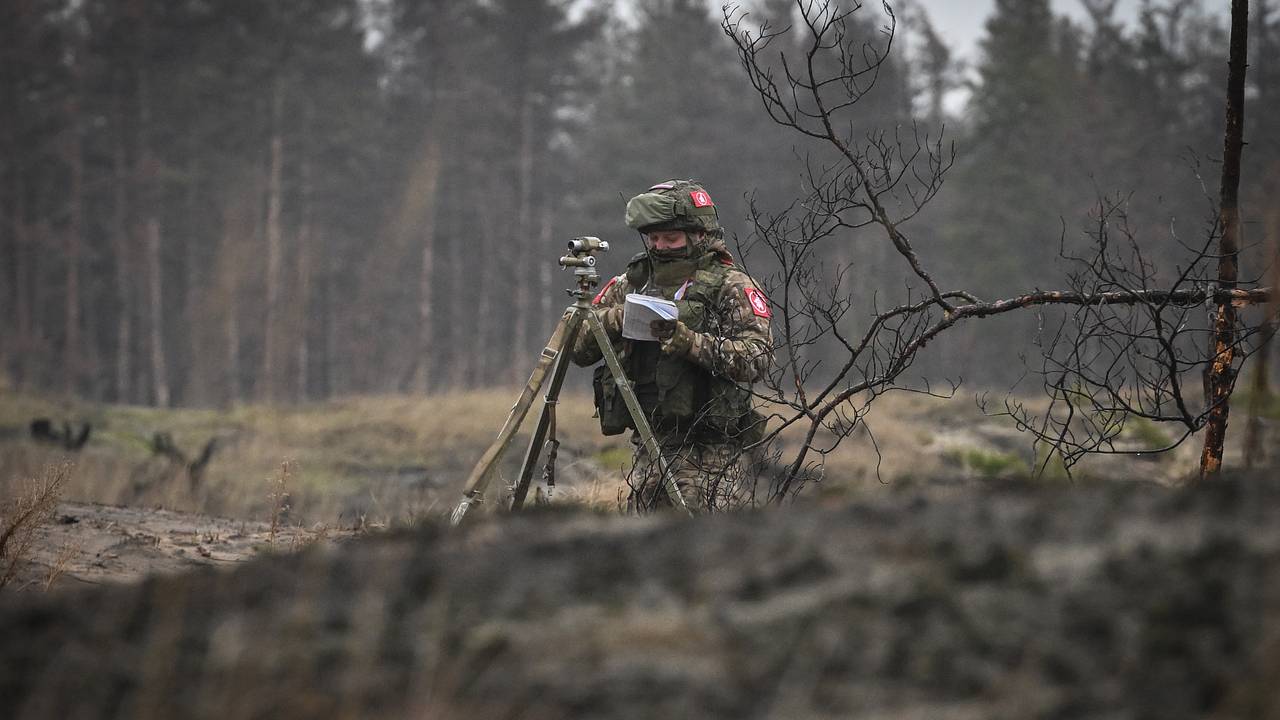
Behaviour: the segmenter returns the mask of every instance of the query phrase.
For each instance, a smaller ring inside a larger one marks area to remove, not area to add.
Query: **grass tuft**
[[[1167,433],[1154,422],[1146,418],[1138,417],[1127,418],[1122,435],[1140,446],[1142,451],[1147,452],[1163,449],[1169,445],[1170,439]]]
[[[1025,461],[1017,455],[975,448],[958,448],[946,451],[945,456],[952,461],[960,463],[983,479],[992,479],[1017,476],[1025,476],[1029,474]]]

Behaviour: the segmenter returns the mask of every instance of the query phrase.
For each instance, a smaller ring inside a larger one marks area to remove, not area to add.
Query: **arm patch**
[[[771,318],[771,312],[768,301],[764,294],[756,288],[748,286],[744,290],[748,301],[754,314],[759,317],[766,318]]]

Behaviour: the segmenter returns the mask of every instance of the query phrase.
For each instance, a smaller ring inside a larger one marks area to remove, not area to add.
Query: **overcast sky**
[[[981,36],[985,22],[994,5],[994,0],[914,0],[926,9],[936,29],[961,58],[971,61],[976,59],[977,44]],[[1065,14],[1082,21],[1087,18],[1079,0],[1052,0],[1054,11],[1059,14]],[[1117,15],[1128,22],[1136,18],[1141,4],[1140,0],[1118,0]]]
[[[971,75],[979,54],[978,44],[983,34],[985,23],[995,4],[995,0],[911,0],[927,11],[933,25],[953,51],[953,59],[965,63]],[[1050,0],[1055,14],[1066,15],[1087,26],[1088,16],[1079,0]],[[1136,22],[1143,0],[1118,0],[1116,11],[1118,18],[1131,25]],[[947,111],[953,114],[961,114],[969,94],[967,90],[958,89],[950,93],[946,101]],[[1224,14],[1228,14],[1230,3],[1225,0],[1202,0],[1201,6]]]

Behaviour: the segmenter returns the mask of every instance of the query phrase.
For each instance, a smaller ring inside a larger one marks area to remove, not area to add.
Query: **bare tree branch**
[[[845,116],[870,92],[890,59],[897,19],[885,3],[879,42],[868,39],[868,23],[855,17],[864,5],[820,0],[796,0],[793,27],[751,26],[748,15],[731,5],[724,8],[722,28],[735,44],[740,62],[771,119],[817,145],[816,154],[805,157],[804,195],[779,213],[766,213],[751,202],[752,236],[748,245],[768,251],[774,272],[760,280],[776,305],[776,367],[760,395],[772,405],[774,423],[758,448],[786,446],[800,429],[800,439],[771,481],[768,501],[790,498],[810,478],[820,476],[823,458],[861,426],[875,398],[893,391],[934,393],[926,378],[923,389],[902,381],[922,350],[936,338],[966,320],[989,318],[1017,311],[1038,312],[1041,331],[1036,339],[1043,364],[1031,373],[1040,377],[1049,405],[1037,415],[1010,394],[1002,412],[1039,445],[1060,457],[1067,468],[1089,453],[1125,452],[1116,440],[1131,417],[1176,424],[1181,432],[1167,445],[1171,449],[1201,428],[1226,401],[1188,392],[1188,380],[1216,364],[1232,365],[1250,354],[1254,333],[1231,319],[1232,335],[1207,355],[1209,328],[1204,310],[1211,305],[1228,308],[1266,303],[1275,290],[1211,280],[1210,267],[1232,251],[1211,252],[1226,225],[1215,220],[1202,243],[1189,247],[1170,228],[1170,238],[1188,253],[1171,272],[1156,265],[1127,223],[1126,198],[1100,199],[1087,254],[1059,253],[1069,267],[1062,289],[1033,291],[988,301],[965,289],[944,290],[903,229],[939,193],[956,153],[942,137],[922,136],[918,127],[857,134]],[[922,292],[905,286],[906,298],[881,309],[878,297],[861,333],[850,332],[856,303],[849,290],[852,265],[834,261],[856,233],[869,231],[892,248]]]

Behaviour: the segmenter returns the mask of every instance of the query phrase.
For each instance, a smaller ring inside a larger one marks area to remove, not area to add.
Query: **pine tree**
[[[618,49],[624,58],[607,79],[606,89],[592,116],[588,158],[611,158],[590,168],[597,192],[586,209],[610,227],[618,228],[621,211],[618,197],[636,194],[655,182],[674,177],[697,178],[716,194],[723,221],[742,216],[741,204],[734,201],[733,193],[746,191],[745,177],[737,172],[744,154],[735,151],[746,139],[734,132],[747,109],[757,110],[725,38],[704,3],[693,0],[662,0],[639,7],[639,24]]]
[[[1034,269],[1048,270],[1058,242],[1058,220],[1068,208],[1061,203],[1061,188],[1067,180],[1065,162],[1078,88],[1072,53],[1063,51],[1063,40],[1071,37],[1054,19],[1047,0],[998,0],[981,43],[982,57],[977,67],[979,80],[970,104],[971,128],[962,145],[962,163],[951,180],[963,217],[954,226],[948,245],[964,250],[954,259],[982,257],[982,266],[968,265],[967,279],[991,295],[1036,285],[1045,278]]]

